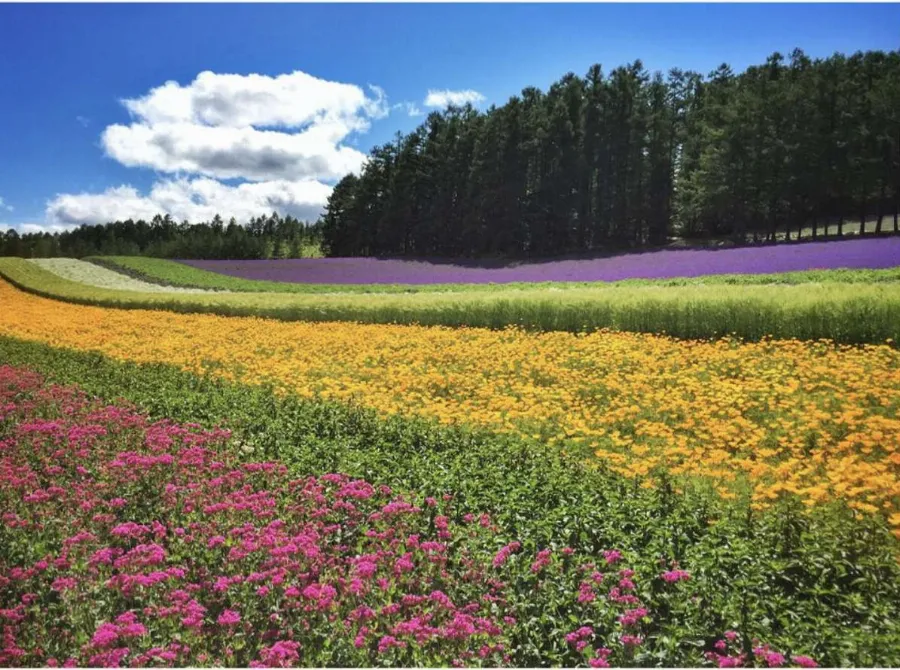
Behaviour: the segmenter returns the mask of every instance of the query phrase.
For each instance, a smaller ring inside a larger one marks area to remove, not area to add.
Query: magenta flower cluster
[[[564,637],[571,663],[600,667],[636,663],[654,613],[637,597],[636,571],[618,566],[623,554],[609,549],[593,561],[569,548],[526,549],[519,541],[497,542],[499,530],[487,515],[460,515],[450,493],[425,498],[337,473],[297,477],[283,463],[242,461],[227,431],[151,420],[131,407],[99,405],[71,387],[52,386],[28,370],[0,366],[0,501],[3,509],[0,553],[0,666],[237,666],[250,667],[403,665],[408,666],[494,666],[515,664],[520,633],[537,598],[551,597],[577,619],[589,621]],[[763,646],[753,659],[774,668],[787,663],[785,658]],[[731,657],[725,647],[708,657],[720,667]],[[814,664],[810,658],[794,656],[795,665]]]

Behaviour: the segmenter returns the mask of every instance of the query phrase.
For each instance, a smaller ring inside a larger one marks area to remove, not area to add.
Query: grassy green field
[[[366,295],[255,293],[179,294],[122,291],[93,287],[66,280],[20,258],[1,258],[0,274],[19,288],[47,297],[83,304],[132,309],[150,309],[323,322],[342,321],[498,328],[516,326],[533,330],[559,330],[577,332],[605,328],[639,332],[656,332],[684,338],[703,338],[733,335],[751,340],[764,338],[829,339],[839,343],[861,344],[900,340],[900,294],[895,283],[851,283],[831,282],[790,285],[735,285],[637,286],[617,284],[556,290],[547,287],[476,292]]]
[[[376,284],[327,284],[293,283],[244,279],[200,269],[171,260],[145,257],[123,256],[89,257],[84,260],[121,272],[140,280],[167,286],[249,292],[329,294],[327,293],[433,293],[462,292],[485,293],[542,289],[566,290],[618,286],[622,287],[724,285],[753,286],[775,284],[790,285],[808,283],[867,283],[900,282],[900,267],[881,270],[855,270],[847,269],[802,271],[771,274],[734,274],[652,280],[632,279],[615,282],[552,282],[530,283],[398,285]]]

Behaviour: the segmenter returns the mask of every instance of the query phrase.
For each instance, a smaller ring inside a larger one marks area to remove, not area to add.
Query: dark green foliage
[[[320,226],[306,224],[290,216],[282,217],[275,213],[251,219],[246,225],[240,225],[232,218],[227,225],[217,214],[211,222],[191,224],[187,222],[177,223],[169,216],[156,215],[150,222],[127,220],[93,226],[83,225],[74,230],[60,233],[32,233],[20,235],[13,228],[0,236],[0,256],[37,257],[82,257],[94,255],[135,255],[168,258],[201,259],[247,259],[296,258],[318,253],[321,236]]]
[[[644,587],[640,595],[654,614],[640,664],[646,666],[701,665],[703,652],[729,628],[777,647],[811,655],[824,666],[893,666],[900,663],[900,549],[881,518],[855,515],[839,503],[810,512],[788,499],[767,512],[751,512],[744,498],[725,503],[701,485],[674,481],[659,472],[653,490],[600,469],[588,469],[574,454],[567,456],[545,445],[407,417],[381,418],[363,408],[276,395],[266,388],[247,387],[192,375],[169,366],[120,363],[96,354],[63,350],[0,337],[0,364],[26,365],[61,383],[77,383],[88,392],[110,400],[124,398],[156,416],[229,427],[249,459],[282,459],[299,474],[339,471],[424,495],[455,494],[460,512],[489,513],[501,528],[496,548],[516,537],[529,550],[568,545],[594,554],[612,547],[622,549]],[[582,623],[554,620],[555,603],[536,597],[533,620],[524,623],[516,665],[534,665],[554,645],[561,646],[558,637]],[[693,577],[677,589],[663,588],[657,576],[669,560],[677,560]]]
[[[432,113],[418,129],[376,149],[361,175],[348,176],[335,188],[322,221],[325,250],[331,255],[552,257],[560,254],[663,245],[671,234],[693,239],[730,238],[737,242],[817,237],[822,224],[837,223],[843,235],[845,218],[859,223],[861,234],[897,232],[900,182],[900,52],[871,52],[813,60],[796,49],[787,62],[779,53],[737,75],[725,64],[707,76],[675,69],[666,77],[648,74],[639,60],[605,74],[597,64],[582,78],[567,73],[545,93],[530,87],[506,104],[480,113],[470,106]]]

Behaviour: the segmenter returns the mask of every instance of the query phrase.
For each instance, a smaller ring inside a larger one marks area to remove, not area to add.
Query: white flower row
[[[34,264],[60,277],[76,282],[96,287],[108,289],[157,293],[199,293],[224,292],[199,289],[164,286],[142,281],[121,273],[87,262],[70,258],[40,258],[29,260]]]

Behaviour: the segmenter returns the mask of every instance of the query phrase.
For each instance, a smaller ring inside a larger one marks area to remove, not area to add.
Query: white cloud
[[[404,109],[410,117],[416,117],[424,115],[419,107],[413,102],[401,102],[393,105],[391,109],[393,110]]]
[[[211,219],[215,214],[245,222],[251,217],[276,211],[312,221],[321,213],[331,192],[330,183],[363,167],[367,155],[352,146],[357,134],[367,132],[372,121],[386,116],[390,110],[384,90],[371,84],[366,90],[356,85],[321,79],[300,71],[274,76],[255,74],[221,74],[205,71],[185,86],[171,80],[137,98],[121,100],[131,117],[131,123],[108,125],[101,135],[101,144],[107,156],[128,167],[147,167],[171,176],[158,179],[146,195],[128,184],[109,188],[100,193],[58,194],[46,204],[45,222],[15,225],[20,232],[54,231],[124,219],[149,219],[158,214],[168,214],[180,221],[200,222]],[[400,103],[411,117],[422,113],[414,103]],[[241,182],[231,186],[216,180],[231,179]],[[91,120],[80,116],[75,119],[85,127]]]
[[[4,198],[0,197],[0,210],[14,211],[14,207],[5,203]]]
[[[90,123],[90,119],[86,117],[79,115],[75,116],[77,122],[81,125],[86,128]]]
[[[369,85],[371,96],[356,85],[327,81],[299,71],[274,77],[259,75],[218,74],[206,71],[185,87],[171,80],[139,98],[122,101],[135,121],[129,125],[112,124],[102,134],[102,144],[108,156],[129,167],[146,167],[169,173],[184,172],[225,179],[238,178],[254,181],[315,179],[332,180],[359,169],[365,160],[365,153],[341,144],[351,133],[368,131],[371,120],[385,116],[388,111],[384,90]]]
[[[279,180],[230,186],[209,178],[163,180],[155,183],[147,195],[142,195],[134,187],[126,185],[110,188],[99,194],[60,194],[47,204],[47,220],[50,225],[73,226],[83,224],[95,224],[131,218],[148,220],[158,214],[169,214],[178,221],[186,219],[191,222],[209,221],[216,213],[227,219],[233,216],[242,224],[252,217],[277,211],[283,215],[292,215],[303,220],[314,220],[322,210],[331,191],[331,187],[314,180],[287,181]]]
[[[221,74],[206,71],[200,73],[190,85],[180,86],[177,82],[169,81],[140,98],[122,101],[128,109],[138,120],[151,124],[160,123],[183,122],[213,126],[300,127],[325,117],[340,118],[355,118],[362,114],[373,116],[383,112],[384,91],[378,87],[370,86],[376,97],[368,98],[362,89],[356,85],[327,81],[299,71],[274,77],[256,74],[245,75]]]
[[[365,160],[366,155],[354,148],[338,145],[352,130],[343,120],[319,123],[300,133],[286,133],[249,127],[213,127],[183,123],[166,123],[149,126],[140,124],[130,126],[112,125],[103,132],[103,144],[108,155],[127,167],[147,167],[170,173],[183,172],[225,179],[239,178],[256,181],[314,178],[325,180],[334,180],[359,169]]]
[[[424,103],[425,107],[439,108],[443,108],[449,105],[460,106],[470,103],[477,104],[485,100],[485,96],[473,89],[455,91],[449,90],[429,90]]]

